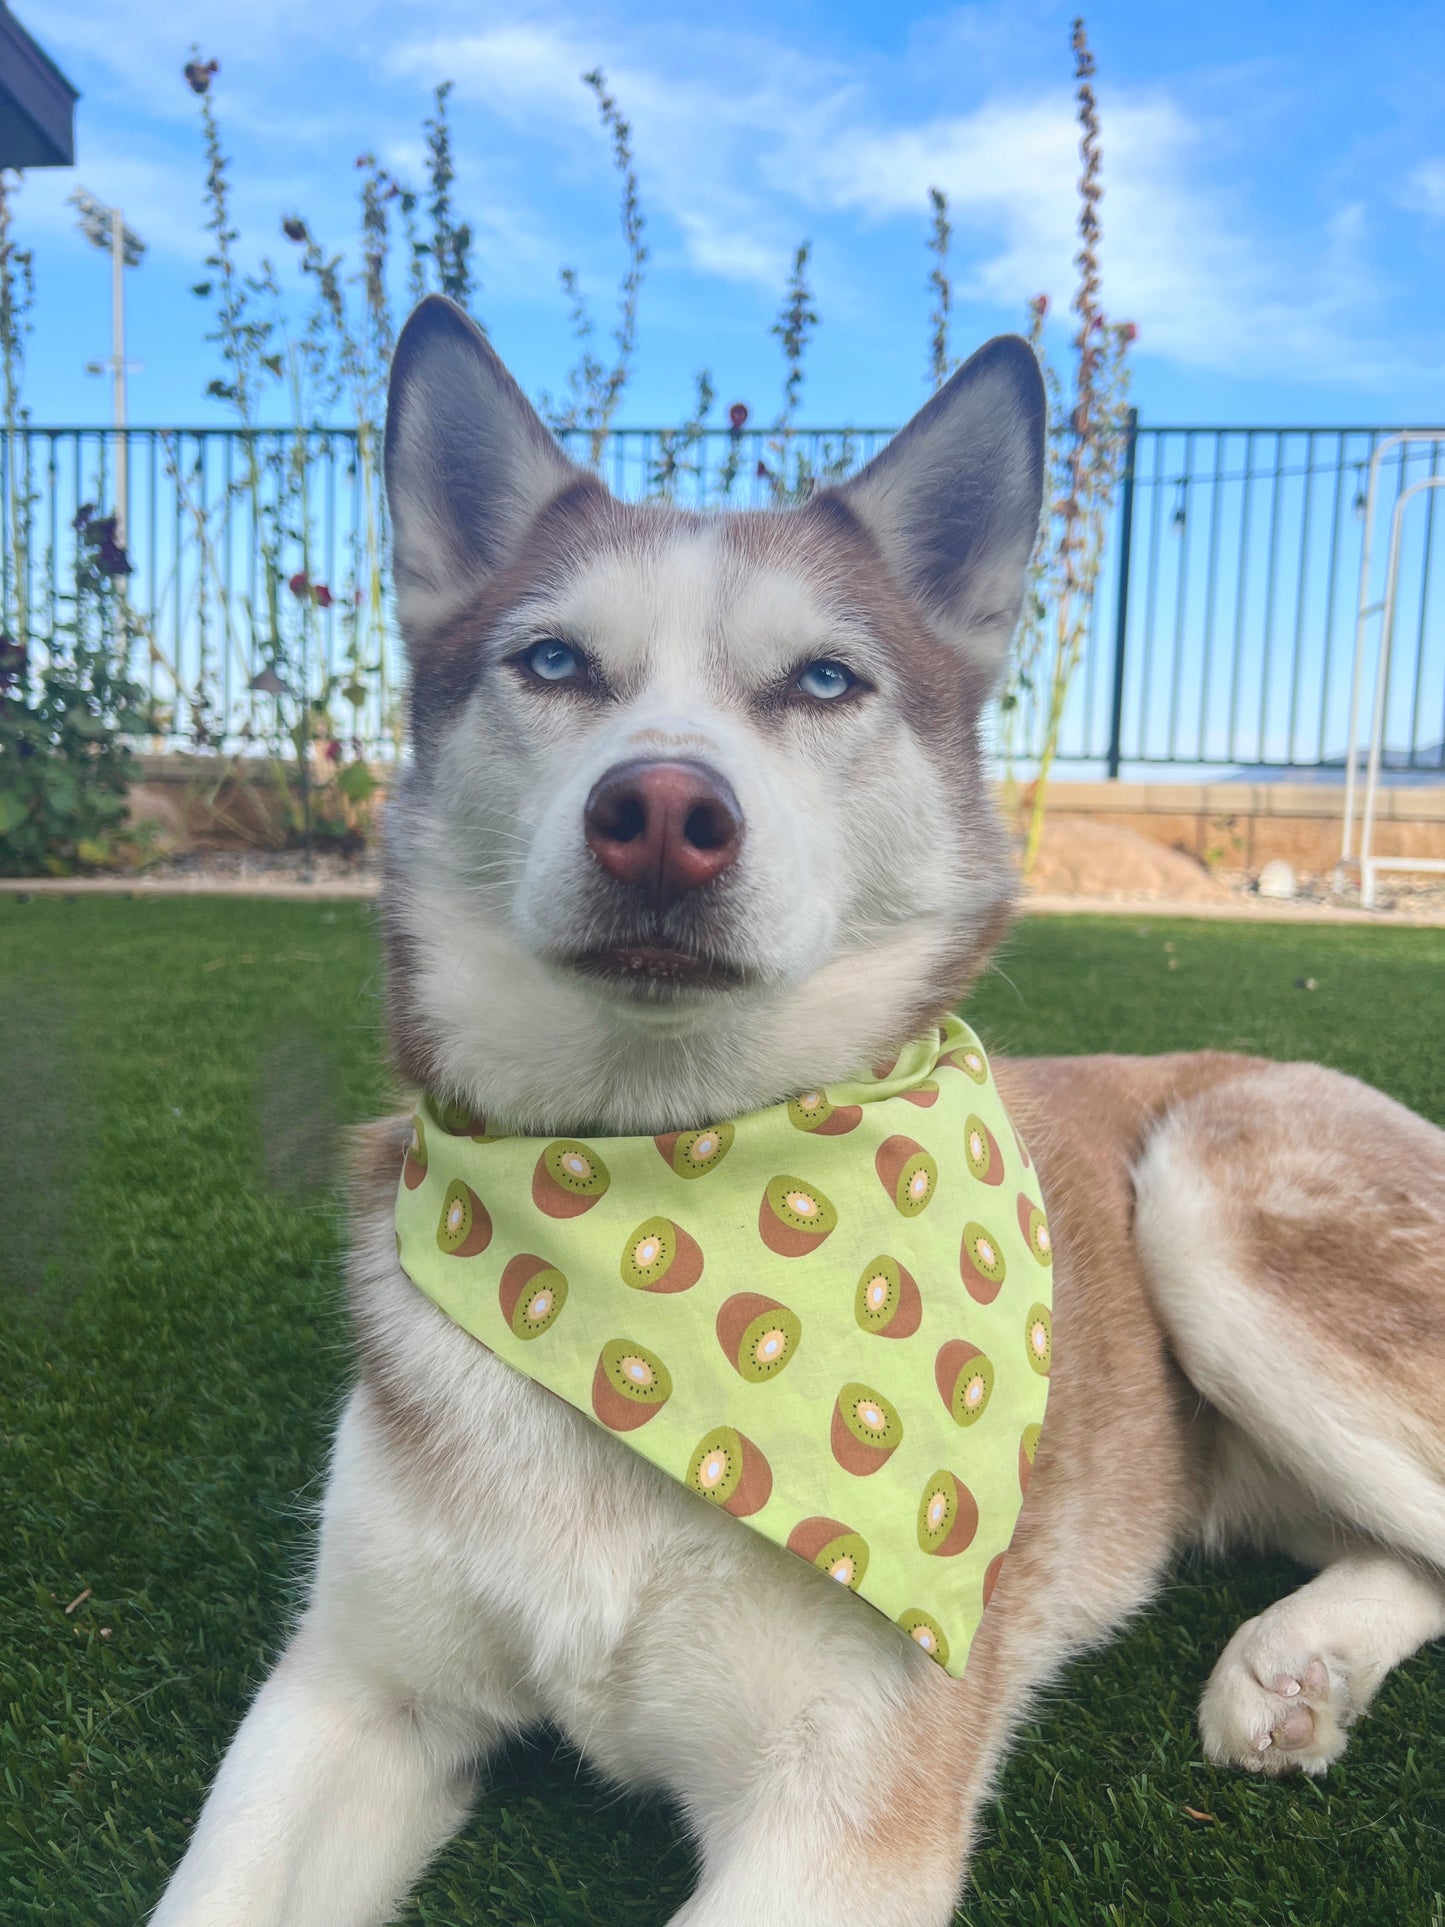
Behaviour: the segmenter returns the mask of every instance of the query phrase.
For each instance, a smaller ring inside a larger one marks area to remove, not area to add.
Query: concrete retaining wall
[[[1340,853],[1343,787],[1299,784],[1080,783],[1056,781],[1049,788],[1049,816],[1102,820],[1188,854],[1215,870],[1254,871],[1279,856],[1303,873],[1330,871]],[[132,788],[132,816],[157,822],[165,845],[220,848],[267,847],[283,842],[285,818],[278,767],[262,759],[173,755],[140,757],[142,780]],[[1376,855],[1445,857],[1445,785],[1434,787],[1381,789],[1377,800]],[[395,773],[392,768],[379,765],[374,772],[384,786]]]

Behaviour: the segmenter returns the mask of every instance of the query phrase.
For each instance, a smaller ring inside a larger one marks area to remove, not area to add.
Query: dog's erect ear
[[[838,492],[876,540],[890,569],[924,610],[939,633],[991,666],[1002,664],[1019,614],[1027,565],[1036,538],[1042,501],[1046,403],[1040,368],[1026,341],[1007,335],[988,343],[960,368],[880,454]]]
[[[585,475],[563,453],[477,326],[453,302],[433,294],[416,307],[401,333],[391,366],[385,445],[385,475],[393,539],[393,569],[400,626],[410,641],[445,619],[506,559],[522,532],[550,499]]]

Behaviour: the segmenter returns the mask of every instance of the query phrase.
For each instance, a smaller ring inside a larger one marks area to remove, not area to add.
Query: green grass
[[[0,1921],[104,1924],[142,1919],[178,1854],[224,1744],[282,1640],[304,1565],[330,1426],[349,1372],[336,1286],[340,1223],[327,1186],[334,1128],[385,1103],[374,927],[363,906],[0,898],[0,1083],[8,1169],[0,1190],[0,1366],[3,1770]],[[1152,1927],[1152,1923],[1445,1927],[1445,1663],[1437,1650],[1400,1670],[1327,1783],[1257,1784],[1200,1763],[1192,1704],[1218,1650],[1238,1622],[1299,1580],[1287,1565],[1183,1569],[1155,1609],[1110,1651],[1073,1667],[1018,1746],[979,1856],[966,1919],[977,1927]],[[1445,933],[1063,920],[1026,925],[970,1009],[996,1047],[1057,1052],[1227,1046],[1335,1062],[1440,1117]],[[427,1877],[406,1918],[441,1923],[662,1923],[687,1893],[693,1863],[675,1816],[664,1804],[620,1801],[545,1740],[509,1756],[464,1833]]]

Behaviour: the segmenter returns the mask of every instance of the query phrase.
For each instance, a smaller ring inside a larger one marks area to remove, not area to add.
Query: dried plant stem
[[[565,434],[582,428],[588,434],[590,464],[598,469],[610,430],[632,372],[636,347],[639,297],[648,255],[644,238],[645,224],[632,146],[632,130],[599,68],[582,75],[582,82],[594,94],[603,128],[611,137],[614,166],[621,182],[620,213],[626,260],[618,292],[618,316],[613,336],[614,352],[610,369],[594,353],[595,322],[577,270],[565,265],[560,272],[561,285],[568,299],[573,336],[579,346],[579,358],[568,374],[568,402],[558,407],[544,398],[543,407],[555,431]]]
[[[785,433],[791,429],[801,399],[806,352],[819,318],[813,307],[813,297],[808,274],[812,243],[805,241],[796,249],[782,307],[770,331],[781,344],[786,369],[783,408],[775,424],[775,431]]]
[[[469,306],[474,288],[471,261],[472,232],[468,224],[454,220],[451,193],[455,172],[448,109],[453,83],[447,80],[436,87],[434,116],[423,125],[427,140],[428,172],[431,189],[432,240],[428,246],[435,266],[440,291],[465,307]]]
[[[12,197],[22,177],[7,178],[7,171],[0,168],[0,425],[6,440],[4,519],[16,635],[24,645],[30,633],[29,586],[34,498],[23,431],[29,420],[23,397],[25,343],[34,296],[33,260],[29,251],[17,248],[12,236]]]
[[[929,377],[935,392],[948,379],[955,366],[950,350],[950,323],[952,304],[952,286],[949,271],[949,254],[952,232],[947,194],[936,186],[929,189],[932,218],[928,247],[935,258],[929,276],[929,285],[933,292],[930,344]]]
[[[1070,309],[1078,322],[1072,339],[1073,391],[1067,418],[1059,419],[1057,381],[1051,384],[1052,415],[1048,466],[1050,499],[1024,617],[1020,658],[1011,687],[1033,687],[1033,668],[1042,658],[1048,664],[1043,734],[1030,799],[1023,858],[1025,876],[1035,863],[1044,828],[1047,788],[1058,753],[1068,695],[1087,640],[1108,515],[1124,456],[1128,346],[1137,332],[1131,323],[1110,324],[1100,305],[1099,205],[1102,198],[1100,128],[1093,84],[1095,65],[1081,17],[1072,28],[1080,143],[1078,282]],[[1040,349],[1047,301],[1041,296],[1033,305],[1033,338]]]

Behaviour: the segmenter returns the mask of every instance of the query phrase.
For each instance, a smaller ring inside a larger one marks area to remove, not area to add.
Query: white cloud
[[[439,35],[404,43],[392,54],[392,71],[431,80],[440,74],[452,78],[461,94],[484,99],[498,114],[514,123],[522,116],[542,109],[574,125],[590,124],[596,118],[592,104],[578,80],[599,63],[596,47],[560,30],[531,25],[519,25],[457,35]]]
[[[600,66],[631,127],[645,206],[663,213],[678,229],[688,258],[700,271],[731,281],[780,288],[797,235],[797,215],[759,177],[770,151],[792,131],[835,125],[852,91],[845,76],[770,42],[698,29],[669,44],[653,35],[643,52],[623,33],[603,33],[585,40],[568,28],[526,24],[451,36],[435,36],[405,44],[392,55],[395,72],[411,75],[449,74],[456,80],[459,100],[478,103],[521,136],[536,137],[541,123],[571,151],[571,166],[595,181],[597,160],[608,144],[592,95],[581,83],[582,74]]]
[[[1356,267],[1364,213],[1356,207],[1322,247],[1273,247],[1249,233],[1248,211],[1209,175],[1209,133],[1164,94],[1138,98],[1111,96],[1103,110],[1102,264],[1108,310],[1138,323],[1143,347],[1198,367],[1238,370],[1242,354],[1271,367],[1327,375],[1354,370],[1342,326],[1362,304],[1367,278],[1343,271],[1344,256]],[[952,220],[975,253],[959,273],[961,289],[1019,308],[1034,291],[1061,296],[1073,286],[1079,155],[1073,101],[1061,92],[1044,97],[988,102],[972,113],[834,142],[818,155],[802,183],[824,202],[877,217],[919,214],[931,185],[949,193]]]
[[[1445,158],[1425,160],[1414,168],[1407,177],[1399,198],[1405,207],[1438,219],[1445,219]]]

